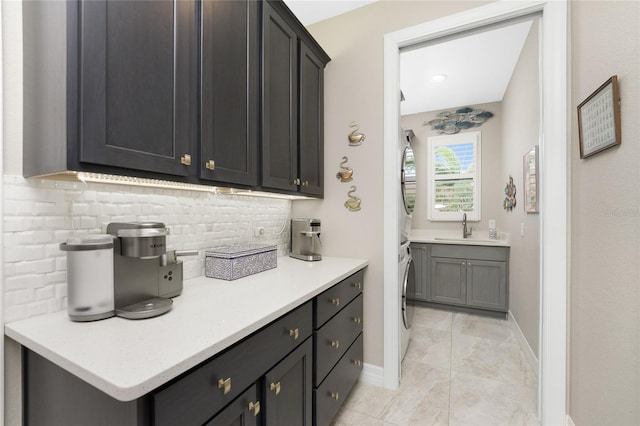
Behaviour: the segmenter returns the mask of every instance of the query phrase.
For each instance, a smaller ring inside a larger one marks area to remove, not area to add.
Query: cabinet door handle
[[[356,366],[360,367],[362,365],[362,361],[360,360],[353,360],[353,362]]]
[[[466,261],[463,261],[461,265],[462,267],[466,267]]]
[[[335,348],[336,349],[340,348],[339,347],[339,340],[335,340],[337,341],[331,341],[331,347]]]
[[[213,160],[208,160],[205,164],[205,168],[209,170],[215,170],[215,161]]]
[[[280,382],[276,382],[278,383],[270,383],[270,390],[275,392],[276,395],[279,395],[281,389],[281,385]]]
[[[360,317],[354,317],[353,320],[356,324],[361,324],[362,320]]]
[[[302,182],[302,186],[306,188],[307,187],[309,186],[309,182],[306,180]]]
[[[339,399],[339,393],[337,392],[333,393],[335,392],[330,392],[330,396],[333,400],[338,401]]]
[[[470,267],[472,267],[472,263],[469,261],[468,263],[467,261],[467,266]]]
[[[339,306],[340,304],[340,299],[338,298],[333,298],[335,299],[331,299],[331,303],[336,306]]]
[[[293,180],[292,184],[295,185],[300,185],[300,180],[301,179],[297,178]]]
[[[182,165],[190,166],[191,164],[191,158],[190,154],[184,154],[181,158],[180,160]]]
[[[354,287],[359,290],[363,289],[362,288],[362,284],[359,282],[355,282],[354,284],[353,282],[353,287]]]
[[[249,410],[253,415],[255,418],[260,412],[260,402],[258,401],[254,402],[249,402],[248,408]]]
[[[299,336],[299,330],[300,329],[297,328],[289,330],[289,336],[293,338],[295,340],[297,340]]]
[[[231,379],[230,377],[226,379],[222,379],[222,378],[218,380],[218,388],[223,390],[223,394],[225,395],[229,393],[231,389]]]

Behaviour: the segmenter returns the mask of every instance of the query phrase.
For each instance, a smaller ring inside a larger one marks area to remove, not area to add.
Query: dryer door
[[[415,269],[412,257],[409,253],[408,263],[406,263],[404,275],[402,295],[402,312],[404,327],[408,330],[411,328],[415,309],[415,300],[407,298],[407,293],[411,294],[415,294]]]
[[[407,215],[411,215],[414,209],[416,193],[416,175],[414,157],[413,151],[410,145],[407,145],[404,149],[401,166],[401,191],[405,210]]]

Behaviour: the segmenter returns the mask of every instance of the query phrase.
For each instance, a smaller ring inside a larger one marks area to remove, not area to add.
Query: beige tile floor
[[[536,414],[537,380],[509,324],[504,320],[474,315],[417,307],[415,315],[411,342],[402,366],[402,377],[400,389],[393,391],[361,383],[356,384],[333,422],[334,426],[448,425],[455,426],[539,425]]]

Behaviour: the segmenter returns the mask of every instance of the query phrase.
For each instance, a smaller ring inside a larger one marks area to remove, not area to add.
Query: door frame
[[[568,245],[569,226],[568,217],[568,148],[570,121],[568,106],[568,6],[566,0],[510,1],[506,0],[496,2],[387,34],[384,38],[384,263],[384,353],[383,382],[385,388],[397,389],[400,377],[399,329],[398,270],[397,249],[399,240],[398,221],[399,215],[398,206],[400,171],[396,161],[398,148],[400,107],[399,73],[400,69],[400,48],[535,13],[542,13],[541,26],[541,69],[542,96],[541,103],[542,125],[540,141],[540,188],[540,333],[538,397],[539,413],[542,424],[566,424],[567,354],[567,331]]]

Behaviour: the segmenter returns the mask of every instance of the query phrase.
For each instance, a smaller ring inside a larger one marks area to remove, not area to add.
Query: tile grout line
[[[456,314],[452,312],[451,316],[450,329],[450,343],[449,366],[449,384],[448,413],[447,424],[450,425],[451,421],[451,397],[452,379],[451,374],[452,376],[452,364],[453,342],[453,330],[454,332],[453,326],[454,318]]]

